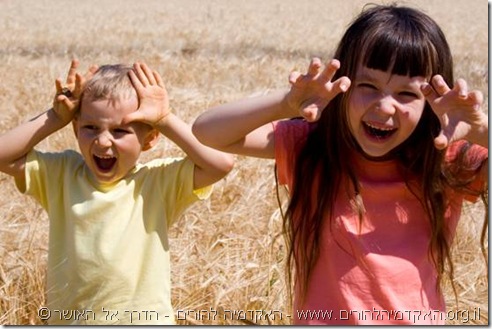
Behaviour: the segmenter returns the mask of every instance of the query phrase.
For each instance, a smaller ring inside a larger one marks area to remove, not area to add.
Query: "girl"
[[[481,109],[483,97],[479,91],[469,92],[465,81],[459,80],[453,85],[452,60],[449,47],[441,30],[433,20],[418,10],[393,5],[369,7],[356,18],[341,39],[333,59],[323,68],[319,59],[313,59],[305,76],[295,72],[290,75],[290,90],[219,106],[203,113],[196,121],[192,130],[201,142],[224,151],[258,157],[275,158],[280,183],[289,186],[290,200],[284,223],[290,248],[288,268],[294,268],[294,324],[444,324],[445,302],[439,285],[446,267],[452,275],[450,248],[464,199],[473,201],[487,192],[488,119]],[[280,120],[300,116],[298,120]]]

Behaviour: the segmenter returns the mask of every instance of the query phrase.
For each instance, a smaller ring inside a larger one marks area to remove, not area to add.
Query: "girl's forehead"
[[[422,76],[418,76],[402,75],[393,73],[391,69],[384,71],[379,69],[375,69],[369,68],[365,66],[360,65],[357,70],[356,75],[356,79],[382,80],[386,80],[388,81],[392,80],[396,81],[412,83],[420,83],[424,82],[428,80],[427,78]]]

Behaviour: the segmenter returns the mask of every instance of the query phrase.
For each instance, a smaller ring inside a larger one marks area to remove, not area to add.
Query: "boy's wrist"
[[[61,129],[72,121],[71,119],[68,121],[61,118],[60,117],[53,107],[47,111],[47,113],[48,121],[52,124],[54,128]]]
[[[157,129],[160,131],[167,130],[172,123],[172,117],[173,115],[171,111],[166,114],[153,125],[155,129]]]

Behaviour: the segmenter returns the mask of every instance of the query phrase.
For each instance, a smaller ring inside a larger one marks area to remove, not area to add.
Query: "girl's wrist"
[[[280,107],[279,119],[291,118],[299,116],[299,109],[296,105],[290,98],[290,94],[288,91],[284,96],[281,102]]]
[[[480,124],[475,126],[472,131],[472,134],[470,134],[469,142],[483,146],[488,148],[488,116],[484,114],[483,113],[482,119]]]

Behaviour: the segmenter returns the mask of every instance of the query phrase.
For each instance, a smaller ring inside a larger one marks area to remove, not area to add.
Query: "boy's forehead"
[[[90,117],[111,116],[119,116],[128,114],[133,112],[137,110],[138,106],[138,101],[136,97],[131,97],[127,98],[119,98],[97,99],[83,99],[81,104],[79,113],[81,117]]]

